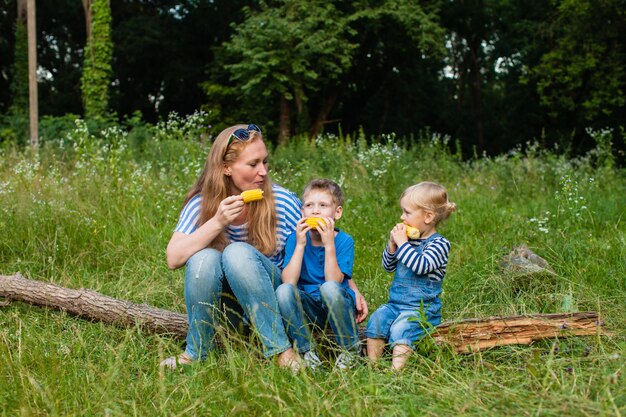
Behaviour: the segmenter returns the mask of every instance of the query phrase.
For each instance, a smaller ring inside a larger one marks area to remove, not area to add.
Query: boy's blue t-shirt
[[[305,248],[298,286],[303,291],[316,297],[320,297],[319,287],[325,282],[324,270],[325,258],[325,250],[323,246],[313,246],[309,235],[307,232],[307,242]],[[352,273],[354,260],[354,242],[352,237],[346,233],[336,228],[338,232],[335,238],[336,255],[339,268],[344,274],[344,279],[342,284],[351,294],[354,300],[355,297],[354,292],[349,288],[348,281],[352,277]],[[285,253],[284,266],[288,264],[294,252],[297,240],[296,232],[293,232],[287,240],[285,247]]]

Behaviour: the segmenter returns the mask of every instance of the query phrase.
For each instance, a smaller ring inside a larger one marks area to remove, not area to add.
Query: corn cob
[[[323,218],[319,217],[310,217],[305,220],[305,223],[312,227],[312,228],[316,228],[318,225],[318,221],[320,221],[324,223],[325,225],[326,221]]]
[[[241,193],[242,198],[244,203],[247,203],[255,201],[262,200],[263,198],[263,191],[260,189],[253,189],[251,190],[247,190]]]
[[[408,238],[411,239],[418,239],[420,236],[420,232],[418,229],[408,225],[406,225],[406,233]]]

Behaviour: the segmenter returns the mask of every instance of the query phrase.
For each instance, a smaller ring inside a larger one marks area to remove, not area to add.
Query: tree
[[[15,115],[26,116],[28,112],[28,45],[26,21],[26,0],[17,0],[17,16],[15,26],[15,35],[14,58],[11,73],[11,80],[10,89],[12,102],[9,110],[11,114]]]
[[[289,102],[293,101],[300,116],[303,112],[309,93],[318,89],[319,80],[335,81],[350,65],[350,58],[354,45],[347,39],[346,32],[351,31],[346,23],[346,18],[331,2],[298,0],[281,0],[273,7],[263,1],[260,11],[256,12],[249,8],[244,9],[246,20],[235,28],[236,34],[224,47],[236,60],[227,67],[231,74],[231,80],[239,85],[243,94],[249,97],[260,96],[269,97],[278,96],[280,104],[279,143],[283,142],[291,135],[291,106]]]
[[[13,0],[0,0],[0,113],[7,111],[11,103],[11,95],[10,90],[12,66],[12,60],[14,56],[14,41],[16,14],[17,9]],[[0,141],[3,139],[0,136]]]
[[[38,63],[40,71],[39,88],[40,114],[45,115],[62,116],[69,113],[76,115],[83,113],[83,107],[81,91],[81,83],[82,69],[84,62],[84,50],[86,42],[86,32],[84,10],[81,2],[74,0],[48,0],[37,2],[38,18]]]
[[[433,14],[429,14],[414,1],[390,0],[372,5],[366,0],[347,5],[343,2],[292,0],[278,0],[273,2],[261,2],[259,10],[245,9],[246,20],[235,27],[235,34],[222,50],[230,57],[230,62],[226,67],[230,72],[230,79],[247,99],[262,96],[276,103],[276,97],[280,108],[278,142],[284,142],[291,134],[292,111],[295,107],[299,130],[306,129],[313,135],[318,133],[334,105],[346,76],[353,64],[355,53],[359,48],[359,35],[355,28],[365,21],[374,23],[390,17],[405,31],[408,40],[414,43],[416,52],[430,52],[442,46],[443,34]],[[317,103],[316,115],[312,123],[308,103]]]
[[[174,111],[180,114],[190,114],[202,106],[207,98],[199,84],[207,80],[207,71],[226,74],[222,65],[215,63],[213,49],[229,38],[232,33],[231,23],[238,23],[244,19],[241,9],[252,0],[143,0],[117,0],[113,9],[113,39],[115,46],[113,57],[114,85],[111,90],[111,107],[123,116],[139,110],[146,119],[154,122]]]
[[[8,128],[0,132],[0,142],[6,139],[10,139],[20,143],[26,143],[28,136],[29,92],[28,43],[27,24],[27,7],[26,0],[18,0],[16,10],[14,28],[14,33],[13,59],[8,72],[8,103],[6,122]]]
[[[603,124],[615,124],[625,114],[626,94],[626,31],[626,0],[562,0],[555,2],[557,6],[556,12],[544,23],[543,40],[549,48],[536,65],[532,66],[528,79],[535,82],[541,102],[555,121],[559,121],[571,129],[581,131],[584,126],[599,122]]]
[[[421,1],[417,7],[413,7],[410,2],[380,4],[374,2],[369,6],[363,2],[351,25],[357,33],[356,38],[359,47],[353,55],[351,68],[342,78],[340,85],[328,86],[322,94],[329,94],[334,91],[339,91],[337,103],[325,127],[328,131],[333,128],[332,124],[341,125],[334,129],[352,133],[361,130],[368,134],[396,133],[399,137],[408,136],[427,127],[433,127],[439,132],[445,131],[442,116],[446,100],[445,89],[439,78],[442,57],[444,52],[444,33],[440,25],[438,3]]]
[[[108,113],[109,91],[112,75],[112,69],[111,65],[113,49],[111,34],[111,14],[109,0],[83,0],[83,5],[85,10],[87,35],[87,41],[84,53],[84,61],[81,85],[85,113],[86,117],[103,116]]]

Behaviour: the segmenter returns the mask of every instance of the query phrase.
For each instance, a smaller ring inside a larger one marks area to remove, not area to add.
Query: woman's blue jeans
[[[276,291],[278,302],[289,336],[293,342],[296,350],[301,353],[305,353],[311,349],[311,334],[308,323],[312,323],[322,328],[329,324],[341,349],[351,351],[360,351],[360,341],[354,313],[355,307],[355,300],[352,294],[337,282],[328,281],[320,286],[320,296],[316,297],[300,290],[295,286],[287,283],[280,285]]]
[[[263,345],[263,353],[267,357],[286,351],[291,345],[285,331],[275,295],[275,289],[281,282],[281,270],[250,244],[240,242],[236,242],[227,246],[223,253],[211,248],[203,249],[192,256],[187,262],[185,281],[185,297],[189,326],[186,341],[186,354],[193,359],[204,359],[209,351],[214,348],[214,339],[216,327],[223,317],[222,307],[236,313],[242,313],[251,322]]]

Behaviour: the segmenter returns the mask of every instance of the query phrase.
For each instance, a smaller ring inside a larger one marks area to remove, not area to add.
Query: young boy
[[[302,196],[303,204],[302,211],[303,217],[298,223],[296,229],[288,239],[285,248],[285,267],[282,273],[282,283],[276,290],[278,303],[288,334],[294,345],[294,349],[303,355],[305,364],[314,370],[321,365],[320,359],[312,348],[311,341],[310,323],[323,327],[330,324],[341,350],[335,362],[335,369],[346,369],[352,365],[360,348],[360,341],[354,314],[356,305],[355,294],[349,287],[348,282],[351,278],[354,259],[354,242],[351,236],[333,226],[342,217],[344,197],[340,188],[335,182],[325,179],[318,179],[310,182],[305,188]]]

